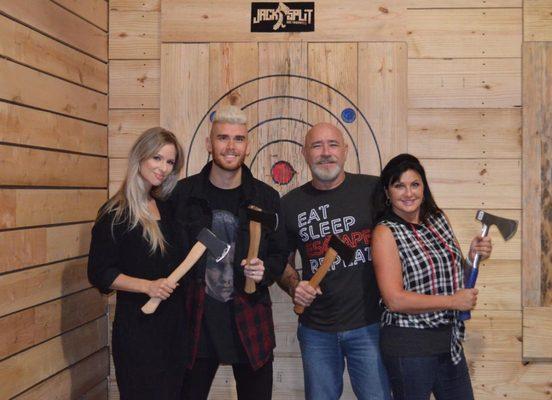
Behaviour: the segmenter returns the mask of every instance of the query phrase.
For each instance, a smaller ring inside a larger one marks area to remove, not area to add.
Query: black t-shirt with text
[[[248,361],[241,344],[235,323],[233,304],[234,292],[233,271],[235,248],[238,226],[238,210],[242,193],[241,187],[227,190],[218,188],[209,182],[208,186],[209,202],[212,212],[212,224],[211,229],[219,239],[231,245],[230,251],[225,258],[217,263],[212,255],[207,255],[205,275],[206,291],[203,323],[200,338],[198,356],[204,358],[217,358],[219,363],[230,364]]]
[[[354,329],[380,321],[379,294],[372,264],[370,244],[373,224],[372,196],[379,179],[372,176],[347,173],[344,182],[336,188],[329,190],[317,190],[310,182],[292,191],[282,198],[282,202],[290,252],[299,250],[302,262],[302,280],[309,280],[322,262],[330,235],[336,235],[346,244],[355,249],[353,260],[348,266],[338,257],[320,285],[323,294],[317,297],[299,318],[300,323],[317,330],[332,332]]]

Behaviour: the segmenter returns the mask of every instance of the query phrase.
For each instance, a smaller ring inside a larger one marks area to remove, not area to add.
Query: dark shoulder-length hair
[[[374,208],[377,222],[391,209],[386,192],[390,186],[399,180],[403,173],[409,170],[413,170],[419,174],[422,180],[424,188],[424,198],[421,205],[420,216],[420,221],[425,221],[431,216],[443,211],[437,206],[430,189],[426,176],[425,170],[418,159],[411,154],[403,153],[391,159],[386,165],[382,171],[378,187],[374,194]]]

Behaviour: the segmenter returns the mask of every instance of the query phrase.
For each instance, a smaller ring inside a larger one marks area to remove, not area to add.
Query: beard
[[[332,156],[325,157],[321,157],[311,167],[311,171],[314,176],[320,181],[325,182],[330,182],[334,180],[339,176],[342,171],[342,166],[339,165],[336,158]],[[332,163],[330,169],[325,165]]]
[[[223,170],[231,172],[234,171],[239,170],[243,164],[245,158],[245,154],[238,158],[237,163],[232,165],[228,165],[224,160],[224,156],[227,154],[215,154],[213,151],[212,155],[214,164],[216,165]]]

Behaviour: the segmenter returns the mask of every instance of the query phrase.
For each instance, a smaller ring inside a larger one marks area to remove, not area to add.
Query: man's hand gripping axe
[[[248,206],[247,213],[250,222],[249,225],[249,232],[250,236],[248,253],[247,258],[247,263],[249,263],[251,259],[258,257],[261,233],[261,225],[273,231],[277,230],[278,224],[278,214],[264,211],[254,206]],[[256,292],[256,285],[254,280],[246,277],[245,284],[245,292],[249,294]]]
[[[355,250],[345,244],[337,236],[333,235],[330,238],[326,252],[322,263],[311,278],[308,283],[312,287],[316,289],[319,285],[329,270],[331,266],[338,256],[347,264],[351,262],[355,253]],[[294,312],[299,315],[304,312],[305,307],[296,304],[294,307]]]
[[[176,283],[188,272],[204,253],[207,249],[211,253],[216,260],[218,262],[226,256],[230,249],[230,245],[217,238],[213,232],[206,228],[203,228],[199,233],[197,237],[197,241],[191,249],[186,257],[182,262],[166,279],[172,282]],[[162,299],[153,296],[141,309],[143,313],[148,314],[154,313],[161,302]]]
[[[482,229],[481,236],[483,237],[487,236],[491,225],[495,225],[498,229],[502,237],[506,241],[512,238],[516,233],[518,225],[518,221],[496,216],[480,210],[478,210],[476,214],[476,219],[482,223]],[[475,287],[479,269],[480,255],[476,254],[473,262],[473,266],[467,283],[466,288],[471,288]],[[467,320],[471,318],[471,311],[461,311],[458,318],[463,321]]]

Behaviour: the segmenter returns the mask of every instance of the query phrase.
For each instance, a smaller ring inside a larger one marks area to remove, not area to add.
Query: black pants
[[[233,364],[232,367],[237,389],[238,400],[271,400],[272,396],[273,372],[272,359],[259,369],[254,371],[249,364]],[[213,359],[197,358],[192,369],[188,371],[182,391],[181,400],[207,400],[211,385],[219,366],[218,360]]]
[[[422,357],[392,357],[383,355],[384,362],[387,369],[395,400],[429,400],[432,392],[437,400],[474,400],[470,377],[465,357],[462,353],[462,361],[457,365],[453,364],[449,353],[439,355]]]

